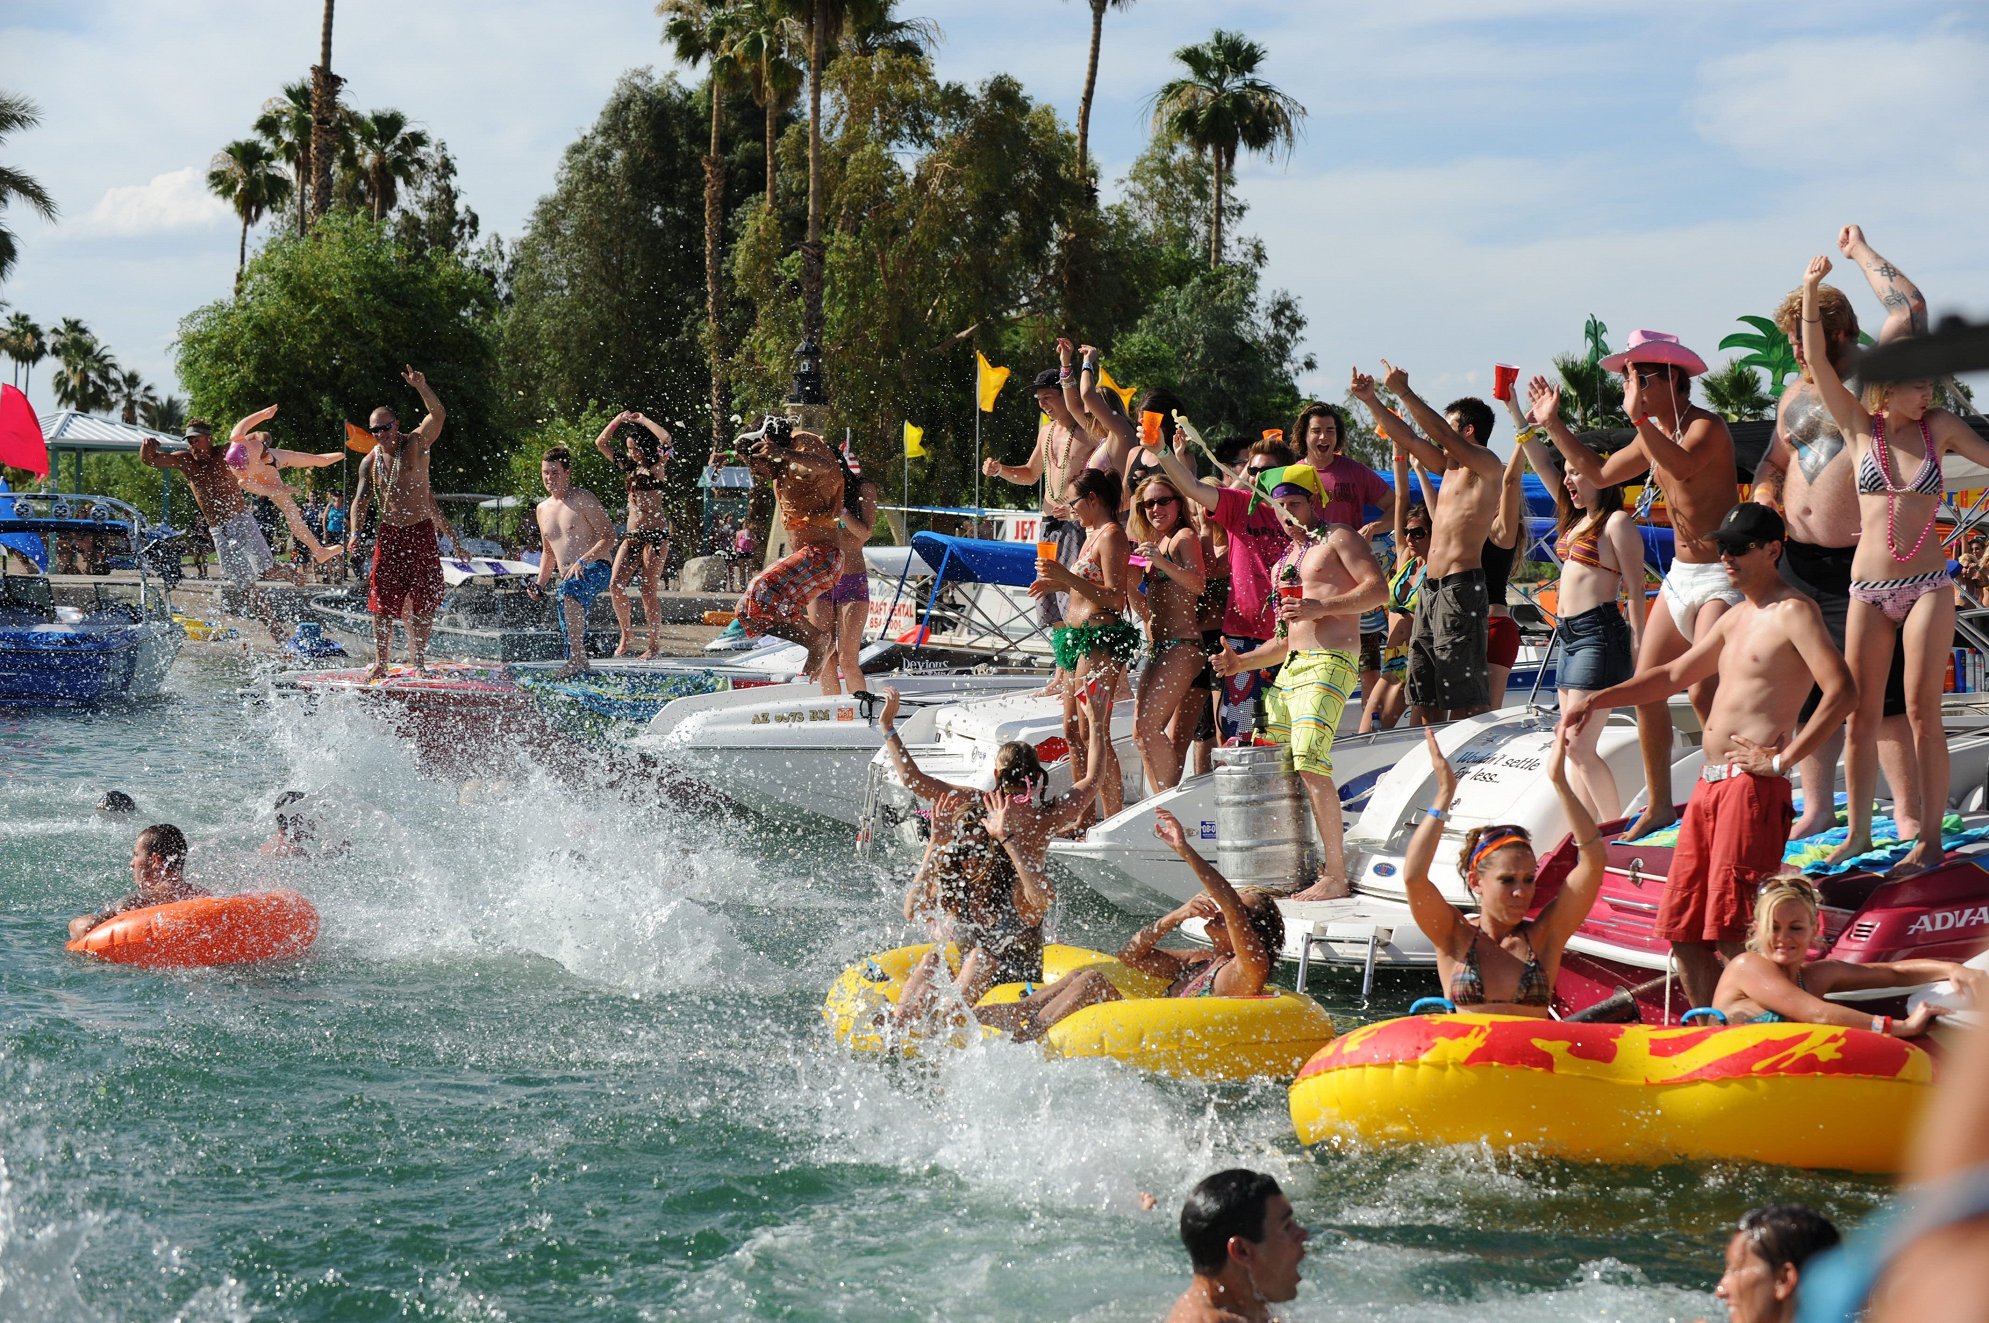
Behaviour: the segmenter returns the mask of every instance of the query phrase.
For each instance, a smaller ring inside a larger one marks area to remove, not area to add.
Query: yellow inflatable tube
[[[1507,1016],[1461,1014],[1407,1017],[1364,1026],[1329,1044],[1308,1062],[1290,1089],[1290,1114],[1302,1142],[1485,1143],[1500,1149],[1522,1147],[1576,1159],[1642,1165],[1674,1160],[1743,1159],[1779,1165],[1886,1173],[1897,1171],[1932,1080],[1931,1059],[1917,1045],[1867,1031],[1793,1023],[1694,1028],[1578,1024]]]
[[[1165,998],[1166,981],[1146,975],[1101,952],[1052,944],[1043,952],[1046,983],[1082,968],[1098,968],[1126,999],[1084,1008],[1052,1027],[1042,1040],[1046,1054],[1062,1057],[1102,1057],[1170,1076],[1212,1080],[1237,1080],[1260,1077],[1287,1078],[1334,1036],[1332,1018],[1312,999],[1274,987],[1258,998]],[[822,1011],[838,1040],[861,1052],[887,1050],[874,1021],[878,1011],[897,1002],[904,979],[933,946],[924,943],[879,953],[845,970],[830,990]],[[1026,993],[1022,983],[995,986],[981,1001],[982,1005],[1011,1003]],[[957,950],[947,947],[949,965],[957,968]],[[917,1045],[906,1043],[898,1050],[914,1055]],[[984,1035],[999,1037],[999,1031],[983,1028]]]

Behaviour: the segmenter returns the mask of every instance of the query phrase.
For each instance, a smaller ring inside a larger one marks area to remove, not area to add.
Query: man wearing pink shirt
[[[1318,522],[1343,524],[1362,532],[1367,524],[1365,511],[1372,506],[1378,513],[1392,508],[1393,490],[1377,472],[1342,452],[1347,431],[1342,411],[1329,404],[1316,402],[1306,404],[1297,416],[1292,434],[1303,450],[1302,462],[1312,466],[1321,484],[1324,497]]]

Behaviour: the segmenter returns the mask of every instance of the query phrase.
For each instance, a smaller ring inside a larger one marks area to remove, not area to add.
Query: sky
[[[1178,47],[1206,39],[1217,20],[1267,47],[1265,75],[1307,107],[1302,138],[1290,156],[1242,163],[1236,188],[1250,210],[1240,230],[1265,242],[1268,285],[1292,291],[1308,316],[1306,391],[1339,399],[1351,366],[1396,362],[1427,397],[1487,392],[1495,360],[1543,370],[1552,354],[1580,349],[1585,318],[1599,317],[1617,348],[1636,327],[1671,331],[1716,365],[1741,313],[1766,314],[1849,222],[1924,289],[1935,314],[1989,312],[1983,221],[1989,200],[1989,8],[1895,0],[1883,6],[1810,0],[1800,5],[1683,0],[1637,10],[1579,0],[1414,0],[1393,4],[1138,1],[1107,12],[1091,138],[1108,194],[1148,137],[1151,98]],[[315,61],[322,5],[311,0],[10,0],[0,8],[0,87],[36,100],[44,120],[0,149],[53,192],[64,213],[54,226],[12,207],[21,258],[0,299],[48,326],[70,315],[88,323],[121,362],[172,388],[172,341],[181,315],[231,290],[239,223],[202,182],[214,151],[247,132],[262,102]],[[553,179],[562,150],[588,126],[625,69],[672,67],[647,0],[394,0],[340,0],[333,59],[357,108],[398,107],[449,144],[485,232],[515,237]],[[1074,124],[1090,29],[1084,0],[901,0],[898,12],[938,22],[938,74],[969,83],[1006,71]],[[1843,273],[1862,318],[1875,327],[1880,309],[1854,273]],[[37,407],[53,408],[42,370],[30,390]]]

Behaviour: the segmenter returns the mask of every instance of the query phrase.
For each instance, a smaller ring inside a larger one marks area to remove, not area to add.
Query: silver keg
[[[1256,745],[1217,749],[1214,755],[1218,868],[1233,884],[1288,889],[1309,880],[1313,871],[1313,825],[1302,783],[1294,771],[1288,746]]]

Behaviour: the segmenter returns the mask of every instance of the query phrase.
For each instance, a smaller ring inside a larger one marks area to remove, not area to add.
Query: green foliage
[[[15,201],[23,202],[49,222],[56,219],[59,211],[53,198],[36,179],[15,167],[0,165],[0,215]],[[0,145],[12,134],[40,123],[40,112],[35,103],[26,97],[0,92]],[[5,282],[17,259],[17,243],[11,228],[0,219],[0,282]]]
[[[1562,383],[1561,412],[1576,432],[1628,425],[1622,407],[1623,380],[1583,355],[1565,354],[1556,356],[1552,361]]]
[[[1750,352],[1737,360],[1739,364],[1767,372],[1770,378],[1769,393],[1778,398],[1790,377],[1799,374],[1800,368],[1788,338],[1771,319],[1758,316],[1744,315],[1737,319],[1753,328],[1752,332],[1739,332],[1728,335],[1719,342],[1718,349],[1743,349]]]
[[[1730,422],[1755,420],[1771,416],[1776,399],[1763,390],[1761,376],[1743,359],[1734,359],[1718,369],[1708,372],[1701,380],[1703,393],[1708,407]]]
[[[413,257],[367,216],[339,211],[320,220],[305,240],[283,234],[264,246],[249,264],[240,297],[199,307],[182,321],[177,349],[178,377],[191,393],[193,410],[224,429],[236,418],[274,401],[282,410],[272,427],[277,444],[310,451],[343,445],[345,421],[363,421],[374,407],[391,405],[410,426],[422,415],[419,400],[399,377],[405,364],[422,369],[447,411],[447,423],[431,459],[438,489],[473,488],[503,463],[491,318],[496,304],[488,281],[442,250]]]

